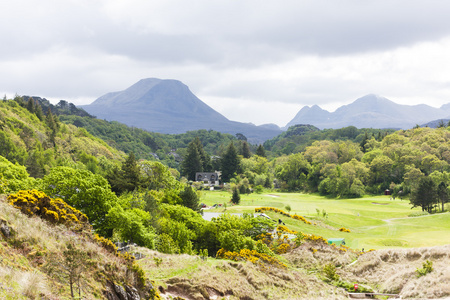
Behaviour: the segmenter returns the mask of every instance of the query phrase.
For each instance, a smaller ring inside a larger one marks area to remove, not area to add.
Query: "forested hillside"
[[[157,159],[174,168],[178,168],[180,162],[185,153],[187,146],[195,137],[199,137],[206,151],[212,155],[216,155],[231,141],[237,138],[229,134],[225,134],[210,130],[205,130],[191,131],[181,134],[164,134],[152,132],[137,128],[128,126],[119,122],[102,120],[94,118],[63,115],[59,118],[64,122],[83,128],[93,135],[104,140],[111,146],[128,153],[134,152],[136,157],[144,159]]]
[[[278,136],[270,140],[268,140],[263,144],[266,149],[272,152],[274,156],[279,156],[283,154],[288,154],[302,152],[315,141],[320,140],[329,140],[333,141],[340,140],[349,140],[358,143],[360,143],[369,138],[373,137],[379,141],[388,134],[395,132],[395,130],[389,129],[376,129],[370,128],[358,129],[353,126],[351,126],[339,129],[327,129],[321,130],[314,126],[310,125],[295,125],[290,127],[284,132]]]
[[[87,169],[95,173],[106,173],[114,160],[119,160],[124,156],[121,152],[110,146],[102,140],[91,135],[85,129],[63,123],[50,111],[45,111],[32,99],[26,102],[20,97],[14,100],[0,101],[0,155],[12,162],[26,167],[27,171],[31,176],[39,178],[46,174],[55,166],[69,166],[75,168]]]

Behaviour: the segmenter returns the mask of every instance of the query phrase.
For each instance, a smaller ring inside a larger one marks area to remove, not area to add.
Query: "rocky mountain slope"
[[[99,98],[89,105],[80,106],[87,112],[101,119],[119,122],[154,132],[175,134],[197,129],[215,130],[220,132],[233,134],[242,133],[253,143],[260,143],[283,132],[279,128],[272,126],[261,126],[231,121],[207,105],[194,95],[186,85],[176,80],[164,80],[153,78],[141,80],[124,91],[109,93]]]
[[[351,104],[342,106],[334,112],[329,112],[316,105],[310,107],[306,106],[301,109],[297,114],[286,126],[286,128],[298,124],[308,124],[313,125],[321,129],[328,128],[336,129],[348,126],[354,126],[358,128],[382,128],[405,129],[411,128],[418,124],[422,124],[440,118],[448,118],[450,112],[445,105],[440,108],[434,108],[425,104],[415,105],[403,105],[397,104],[386,98],[374,94],[370,94],[358,99]]]

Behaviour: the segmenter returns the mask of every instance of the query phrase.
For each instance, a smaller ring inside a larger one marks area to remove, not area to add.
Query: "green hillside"
[[[57,116],[44,111],[38,106],[23,102],[18,99],[14,100],[0,101],[0,155],[12,162],[25,166],[32,177],[41,177],[49,172],[54,166],[69,166],[75,168],[88,169],[94,172],[106,172],[106,161],[119,160],[125,155],[102,140],[91,135],[84,129],[61,122]]]

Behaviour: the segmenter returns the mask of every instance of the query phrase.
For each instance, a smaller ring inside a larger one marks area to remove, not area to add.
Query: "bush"
[[[336,274],[336,268],[334,264],[328,264],[324,266],[323,271],[328,281],[335,281],[339,280],[339,276],[340,275]]]
[[[259,185],[258,184],[255,188],[255,193],[259,194],[263,193],[263,186]]]
[[[342,227],[338,230],[342,232],[346,232],[350,233],[351,231],[349,229]]]
[[[423,268],[418,268],[416,271],[419,277],[423,276],[433,271],[432,262],[432,261],[427,260],[422,264],[423,266]]]
[[[219,258],[228,259],[238,261],[249,261],[255,264],[262,266],[266,264],[283,269],[287,268],[287,266],[276,258],[277,257],[267,255],[267,254],[257,252],[256,250],[242,249],[238,252],[234,252],[228,251],[222,248],[217,252],[216,257]]]
[[[286,205],[285,208],[288,212],[289,214],[291,210],[291,206],[290,205]]]
[[[21,210],[21,212],[30,216],[36,215],[54,224],[63,224],[69,227],[76,227],[76,229],[86,229],[90,227],[87,216],[73,207],[70,206],[61,199],[60,198],[52,199],[43,192],[35,190],[22,190],[17,193],[9,195],[7,199],[11,205]]]
[[[236,203],[236,205],[240,203],[240,196],[239,192],[237,188],[235,188],[234,187],[232,196],[231,200],[235,205]]]

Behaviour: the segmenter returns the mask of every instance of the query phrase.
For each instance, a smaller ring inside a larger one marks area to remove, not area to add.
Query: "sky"
[[[259,125],[269,123],[285,126],[303,106],[317,105],[331,111],[368,94],[377,94],[400,104],[426,104],[437,107],[450,101],[450,1],[418,0],[327,0],[302,1],[220,0],[126,0],[1,0],[0,5],[0,95],[10,98],[17,94],[44,97],[56,104],[61,98],[77,105],[90,103],[105,93],[124,90],[142,78],[177,79],[187,85],[194,94],[211,107],[231,120]]]

